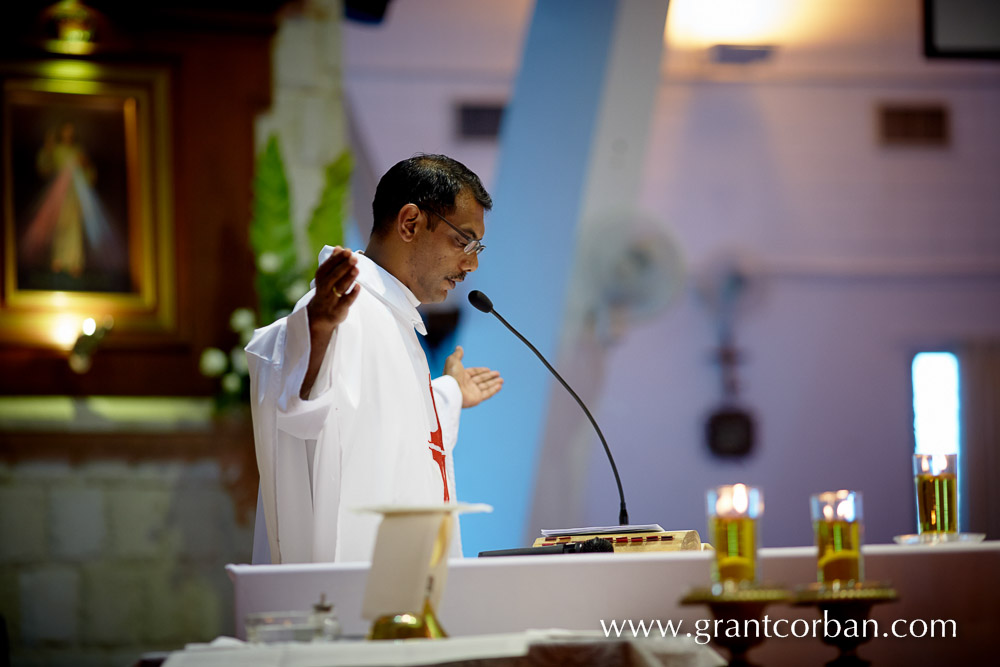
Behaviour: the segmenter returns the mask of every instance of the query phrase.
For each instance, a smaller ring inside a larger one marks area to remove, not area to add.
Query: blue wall
[[[554,363],[562,324],[590,150],[603,88],[618,3],[604,0],[538,0],[527,36],[520,71],[502,130],[493,212],[487,216],[486,245],[473,286],[490,296],[497,311],[536,345],[549,361]],[[539,360],[494,318],[466,306],[459,335],[469,365],[488,365],[501,371],[506,383],[498,397],[464,413],[456,462],[459,500],[492,503],[493,515],[469,515],[462,519],[464,554],[474,557],[480,550],[522,546],[552,378]]]

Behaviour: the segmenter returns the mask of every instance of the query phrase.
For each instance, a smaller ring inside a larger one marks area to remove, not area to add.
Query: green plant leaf
[[[272,133],[256,164],[253,185],[254,195],[250,228],[250,242],[257,261],[257,268],[255,284],[259,299],[260,322],[272,322],[276,312],[286,306],[287,302],[284,291],[294,275],[298,264],[291,220],[289,191],[278,137]]]
[[[313,211],[306,229],[309,250],[312,258],[316,258],[324,245],[342,245],[344,241],[344,222],[349,194],[352,165],[351,153],[345,150],[325,168],[325,183],[318,202]],[[315,267],[309,267],[310,272]]]

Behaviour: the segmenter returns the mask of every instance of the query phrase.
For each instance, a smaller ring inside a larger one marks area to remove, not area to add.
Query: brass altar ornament
[[[688,592],[680,601],[680,605],[708,605],[716,627],[728,628],[732,627],[745,628],[749,623],[757,628],[764,617],[764,610],[768,605],[790,603],[793,598],[791,592],[780,586],[771,586],[745,583],[739,587],[721,587],[717,584],[710,588],[696,588]],[[753,667],[747,658],[748,651],[762,643],[767,635],[760,633],[735,633],[721,632],[714,635],[714,642],[728,651],[731,657],[729,664]]]
[[[795,590],[795,606],[816,606],[822,618],[836,623],[836,628],[845,630],[831,635],[822,634],[820,638],[823,643],[837,648],[840,652],[836,659],[827,663],[828,667],[857,667],[870,664],[857,655],[857,648],[872,638],[864,629],[872,608],[876,604],[894,602],[898,599],[897,591],[885,582],[858,582],[836,588],[818,582]]]
[[[454,524],[459,512],[488,512],[493,510],[489,505],[456,503],[424,506],[388,506],[364,510],[382,514],[383,518],[378,531],[362,609],[362,616],[373,621],[368,640],[394,640],[416,638],[443,638],[448,636],[436,616],[447,577],[447,564]]]

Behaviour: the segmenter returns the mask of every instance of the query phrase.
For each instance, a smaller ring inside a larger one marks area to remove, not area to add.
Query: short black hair
[[[441,215],[446,215],[454,211],[456,198],[465,188],[486,211],[492,209],[492,200],[478,176],[463,164],[447,156],[436,154],[418,154],[410,158],[399,162],[387,171],[379,181],[372,205],[373,217],[372,235],[381,235],[389,231],[393,221],[401,208],[409,203]],[[431,224],[432,229],[437,223],[436,219]]]

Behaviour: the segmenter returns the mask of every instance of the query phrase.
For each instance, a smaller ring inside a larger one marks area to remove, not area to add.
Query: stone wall
[[[237,471],[216,460],[127,462],[109,459],[72,463],[65,460],[0,463],[0,611],[6,619],[13,665],[130,665],[146,652],[176,649],[188,642],[210,640],[221,634],[233,634],[232,589],[223,567],[229,562],[249,562],[252,537],[251,523],[238,515],[226,487]]]

